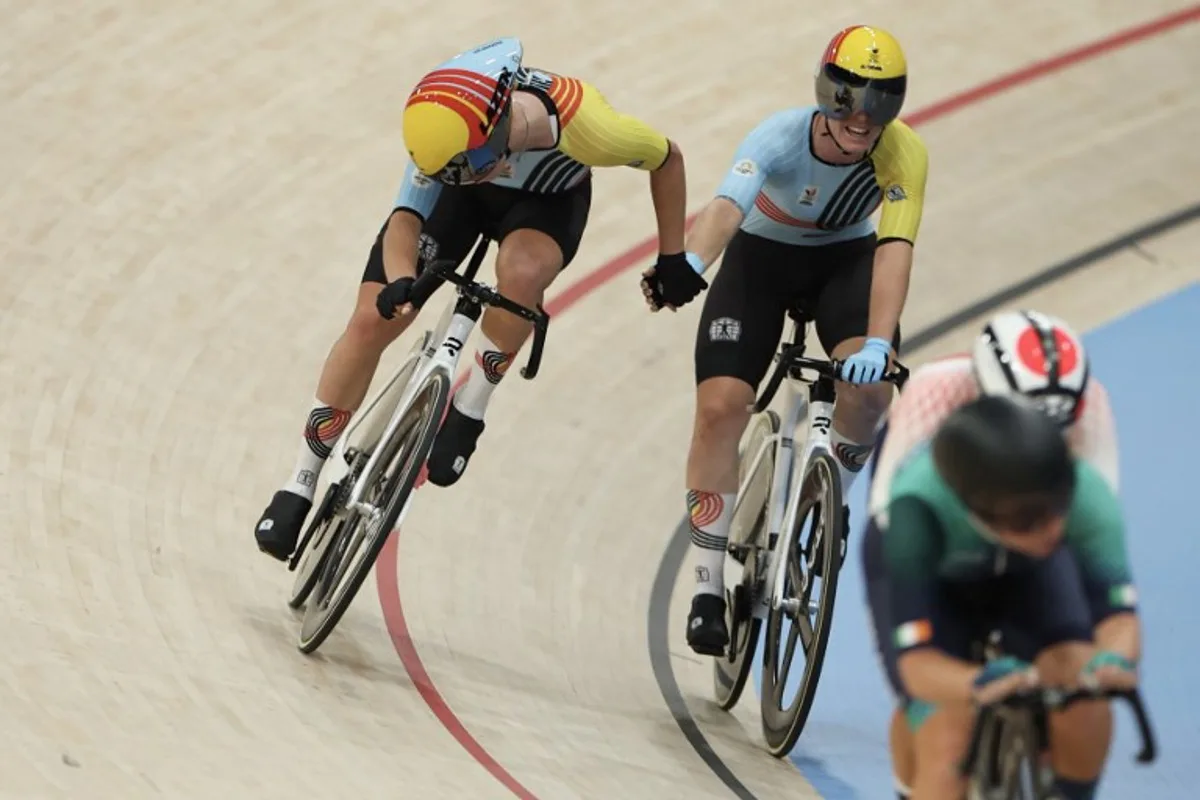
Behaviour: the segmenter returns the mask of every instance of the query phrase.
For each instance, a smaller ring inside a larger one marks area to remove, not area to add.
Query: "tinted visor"
[[[884,126],[898,117],[904,100],[906,88],[906,77],[882,79],[867,79],[854,74],[834,64],[823,64],[816,78],[816,94],[822,113],[833,119],[843,120],[860,111],[864,112],[873,125]]]
[[[453,158],[433,178],[439,182],[450,185],[468,184],[476,182],[494,168],[499,161],[506,156],[511,124],[511,115],[507,109],[493,129],[487,141],[482,145],[457,155]]]

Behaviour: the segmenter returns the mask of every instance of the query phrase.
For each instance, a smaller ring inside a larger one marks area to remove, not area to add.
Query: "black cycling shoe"
[[[849,515],[849,510],[848,505],[843,507],[843,529],[840,544],[840,564],[844,565],[844,562],[848,547],[848,539],[850,530]],[[823,561],[823,550],[819,549],[814,559],[812,572],[817,577],[822,577]],[[821,541],[821,548],[824,544],[824,540]]]
[[[468,417],[451,404],[446,417],[436,437],[427,462],[428,480],[435,485],[447,487],[455,483],[463,474],[471,456],[475,450],[477,441],[486,426],[483,421]]]
[[[304,497],[288,491],[281,490],[276,492],[255,527],[255,536],[258,547],[261,551],[281,561],[285,561],[290,558],[298,542],[304,522],[312,506],[312,501]]]
[[[724,655],[729,639],[725,617],[726,605],[724,597],[706,593],[694,595],[688,619],[686,635],[688,644],[694,652],[702,655],[719,656]]]

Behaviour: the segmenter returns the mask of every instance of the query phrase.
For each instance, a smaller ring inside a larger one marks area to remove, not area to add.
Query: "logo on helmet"
[[[1070,337],[1059,328],[1054,328],[1052,332],[1057,352],[1056,356],[1048,356],[1038,331],[1030,326],[1020,335],[1015,349],[1016,355],[1023,367],[1038,376],[1045,377],[1049,375],[1051,367],[1050,358],[1057,357],[1057,371],[1059,375],[1069,375],[1079,366],[1079,356]]]

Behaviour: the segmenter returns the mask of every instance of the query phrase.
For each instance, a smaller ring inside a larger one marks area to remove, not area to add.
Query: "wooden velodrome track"
[[[368,583],[335,635],[312,659],[295,651],[296,620],[282,604],[291,576],[253,549],[251,526],[290,464],[320,364],[349,312],[363,261],[405,167],[398,126],[403,97],[421,72],[454,52],[499,34],[523,38],[529,63],[589,78],[620,108],[647,118],[679,141],[687,157],[691,207],[707,201],[746,130],[777,107],[811,102],[811,68],[831,32],[864,21],[891,29],[906,46],[912,78],[908,104],[931,151],[928,201],[904,327],[914,332],[1048,267],[1196,203],[1200,7],[1165,0],[849,3],[832,10],[771,0],[736,5],[698,1],[652,12],[635,0],[405,3],[224,0],[188,5],[126,2],[0,5],[0,382],[3,641],[0,795],[7,798],[274,797],[600,798],[727,797],[731,792],[686,740],[652,670],[646,625],[653,584],[683,509],[683,470],[692,412],[691,347],[699,302],[676,315],[648,315],[635,276],[649,259],[622,256],[654,229],[643,173],[602,171],[581,255],[552,292],[587,281],[558,304],[542,375],[530,384],[511,377],[492,403],[482,450],[454,492],[426,488],[379,566],[379,593]],[[1197,279],[1195,215],[1019,298],[1087,328]],[[759,798],[811,796],[801,773],[761,752],[753,701],[722,721],[706,702],[710,672],[682,643],[688,581],[656,612],[669,622],[667,667],[719,761]],[[974,328],[957,326],[905,355],[909,364],[963,345]],[[983,94],[960,94],[1036,64]]]

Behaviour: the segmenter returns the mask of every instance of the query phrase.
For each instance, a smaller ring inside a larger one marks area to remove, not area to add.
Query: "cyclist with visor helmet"
[[[870,454],[875,426],[891,400],[891,386],[878,382],[900,342],[899,319],[904,304],[923,205],[927,167],[926,147],[916,133],[898,118],[907,89],[907,63],[899,42],[885,30],[859,25],[838,32],[822,52],[814,79],[816,103],[773,113],[750,131],[735,151],[729,172],[689,233],[687,257],[694,272],[653,269],[646,272],[642,288],[651,310],[678,306],[709,285],[700,275],[719,258],[723,260],[704,302],[695,347],[696,408],[686,478],[686,502],[691,523],[695,584],[686,630],[688,643],[698,654],[721,655],[728,641],[722,569],[737,485],[738,446],[758,386],[771,364],[789,309],[803,308],[813,320],[824,351],[846,362],[838,392],[832,435],[844,490],[848,490]]]

